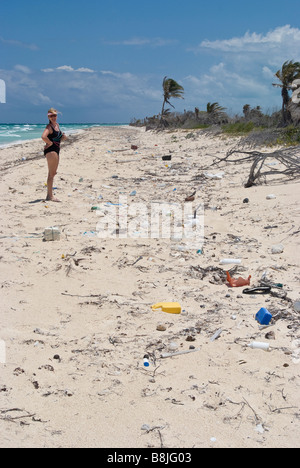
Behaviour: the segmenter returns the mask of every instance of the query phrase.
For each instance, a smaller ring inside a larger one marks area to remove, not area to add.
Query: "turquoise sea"
[[[40,138],[47,124],[0,124],[0,148],[8,146],[25,141]],[[127,125],[125,124],[117,124],[111,123],[113,124],[60,124],[61,130],[68,135],[76,133],[81,130],[93,127],[106,126],[114,126]]]

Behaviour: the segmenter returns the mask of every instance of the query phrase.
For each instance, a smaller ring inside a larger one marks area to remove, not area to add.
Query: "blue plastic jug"
[[[268,325],[270,322],[272,318],[272,314],[265,308],[261,308],[257,313],[255,318],[260,324],[264,325]]]

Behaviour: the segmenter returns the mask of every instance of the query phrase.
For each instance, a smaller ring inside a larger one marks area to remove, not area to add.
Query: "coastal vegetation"
[[[282,103],[282,108],[270,114],[263,113],[260,106],[252,107],[248,104],[243,105],[242,115],[229,116],[226,112],[226,108],[216,102],[208,102],[205,110],[201,110],[197,106],[193,111],[175,112],[165,106],[168,105],[175,109],[174,105],[169,101],[173,99],[184,99],[184,88],[173,79],[165,77],[163,81],[163,103],[161,113],[144,119],[133,119],[130,125],[135,126],[145,126],[147,130],[154,129],[159,130],[180,128],[194,130],[201,129],[215,133],[222,133],[235,136],[258,135],[265,137],[264,143],[271,145],[281,144],[292,145],[300,145],[300,62],[286,61],[279,70],[274,74],[279,83],[272,83],[273,86],[281,89]]]

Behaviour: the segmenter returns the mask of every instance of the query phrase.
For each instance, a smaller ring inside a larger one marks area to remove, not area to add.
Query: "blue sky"
[[[242,114],[243,105],[260,106],[267,113],[281,108],[280,90],[271,86],[277,79],[273,76],[286,60],[300,61],[300,0],[253,0],[246,2],[239,0],[159,0],[143,1],[107,0],[60,0],[56,3],[33,0],[4,0],[0,7],[0,78],[6,83],[6,103],[0,103],[0,123],[44,123],[48,108],[53,106],[61,111],[60,121],[65,123],[84,122],[99,123],[128,122],[133,118],[141,118],[159,113],[162,105],[162,83],[164,76],[172,77],[184,87],[186,99],[173,101],[177,111],[200,109],[205,110],[207,102],[216,102],[225,107],[230,114]]]

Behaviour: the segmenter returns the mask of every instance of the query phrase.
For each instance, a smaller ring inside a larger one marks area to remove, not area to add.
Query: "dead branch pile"
[[[252,162],[248,179],[244,186],[249,187],[261,182],[261,180],[266,180],[267,176],[281,176],[286,177],[290,180],[295,180],[300,178],[300,145],[297,146],[280,149],[270,153],[263,153],[258,151],[254,151],[236,148],[229,150],[224,158],[218,160],[223,161],[237,163],[243,163],[247,161]]]

